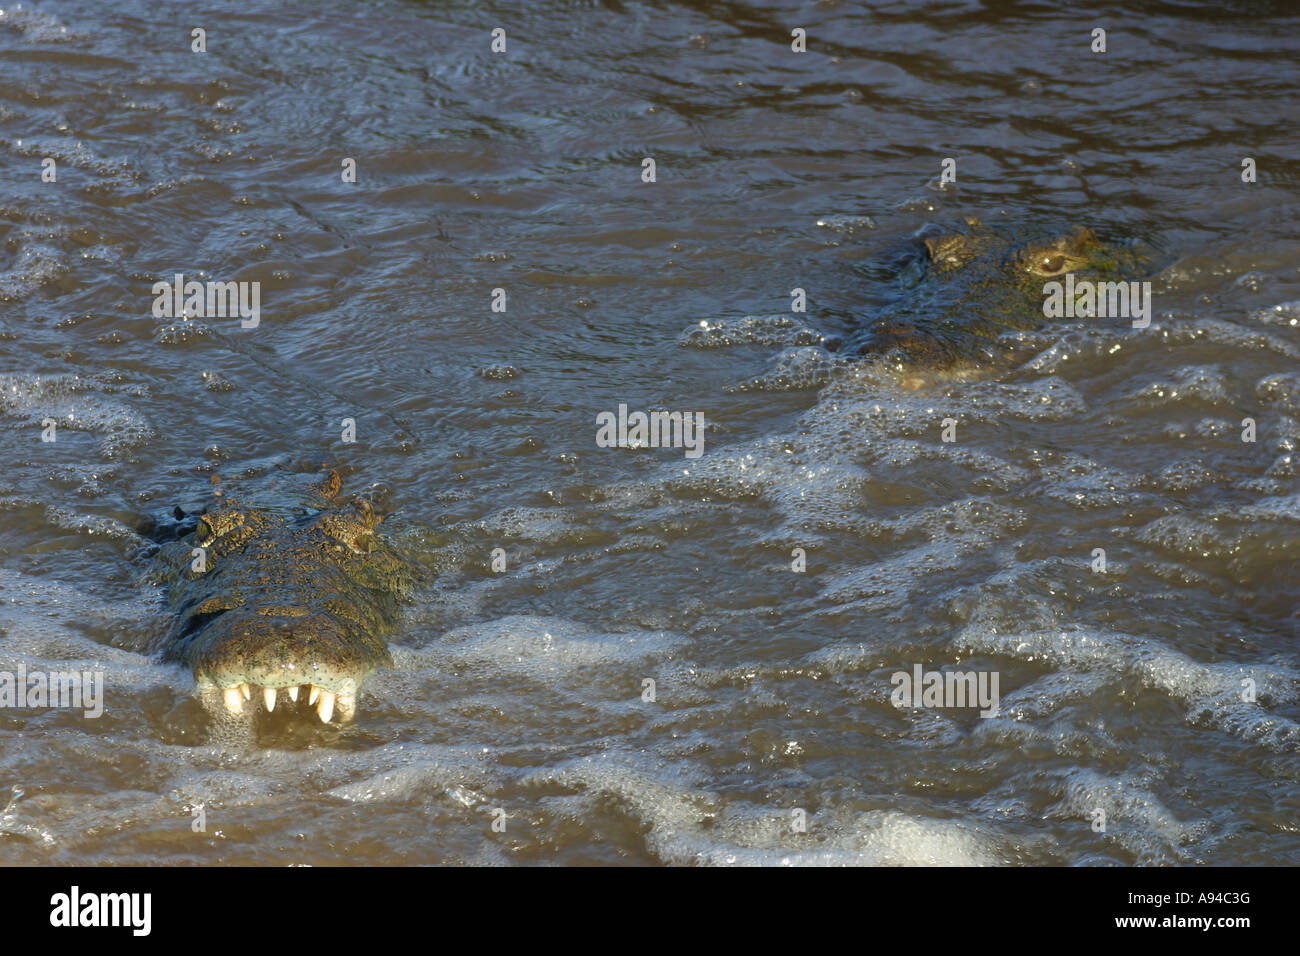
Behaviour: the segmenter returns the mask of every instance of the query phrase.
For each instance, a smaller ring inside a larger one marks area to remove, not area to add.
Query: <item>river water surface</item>
[[[1300,272],[1297,59],[1300,24],[1284,4],[1101,3],[1083,17],[1056,3],[221,2],[202,6],[51,0],[0,14],[0,669],[103,673],[104,715],[50,707],[0,711],[0,863],[1300,864],[1300,579]],[[332,462],[392,514],[384,528],[440,570],[392,636],[395,665],[367,682],[355,723],[323,725],[280,710],[259,721],[255,745],[220,739],[185,673],[151,653],[168,624],[140,534],[150,516],[203,501],[209,478],[291,462]],[[1153,249],[1151,326],[1100,318],[1017,335],[1008,365],[923,387],[823,347],[900,298],[893,267],[916,233],[969,216],[1013,234],[1083,225]],[[597,447],[595,417],[619,407],[701,412],[709,423],[702,457],[674,449]],[[261,320],[154,317],[152,284],[175,276],[261,283]],[[891,675],[915,668],[997,673],[1000,711],[890,705]],[[206,29],[207,53],[191,51],[192,28]]]

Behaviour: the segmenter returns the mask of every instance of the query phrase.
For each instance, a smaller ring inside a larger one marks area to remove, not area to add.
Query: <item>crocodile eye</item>
[[[1047,274],[1055,274],[1063,271],[1066,261],[1064,255],[1053,255],[1047,256],[1040,260],[1040,270]]]
[[[244,512],[233,509],[226,509],[210,513],[199,519],[195,528],[195,538],[199,545],[205,547],[216,539],[244,526],[247,517]]]

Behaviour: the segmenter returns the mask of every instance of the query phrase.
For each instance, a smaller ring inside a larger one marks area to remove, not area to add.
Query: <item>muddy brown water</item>
[[[9,5],[0,26],[0,671],[101,673],[104,712],[0,706],[0,861],[8,863],[689,863],[1264,864],[1299,863],[1300,665],[1297,661],[1300,395],[1296,20],[1285,5],[1100,4],[1086,16],[1039,3],[223,3],[203,9],[68,1]],[[277,709],[246,743],[216,735],[184,672],[148,653],[168,624],[137,533],[142,517],[202,500],[209,476],[287,460],[333,461],[392,512],[388,533],[442,569],[391,637],[396,666],[367,682],[355,724],[324,726]],[[820,345],[896,302],[892,264],[917,231],[970,216],[1012,231],[1088,226],[1157,248],[1150,327],[1103,318],[1017,335],[1010,366],[972,379],[909,389],[889,370],[846,362]],[[260,320],[154,317],[151,285],[174,276],[260,283]],[[703,414],[705,450],[597,447],[595,418],[620,406]],[[916,668],[998,675],[1000,710],[892,706],[893,675]],[[191,52],[192,28],[206,29],[207,53]],[[341,182],[342,159],[356,159],[357,183]]]

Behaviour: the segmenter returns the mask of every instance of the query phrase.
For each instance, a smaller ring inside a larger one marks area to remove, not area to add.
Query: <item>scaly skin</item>
[[[1017,243],[988,231],[976,220],[968,217],[965,230],[924,239],[925,254],[905,275],[905,295],[899,303],[848,341],[846,351],[863,356],[876,356],[902,370],[914,367],[942,371],[961,365],[986,366],[999,357],[995,339],[1007,330],[1036,328],[1043,323],[1044,284],[1074,272],[1077,279],[1113,280],[1136,271],[1137,257],[1127,249],[1105,246],[1088,228],[1076,227],[1065,235]]]
[[[295,703],[302,688],[324,722],[336,712],[343,721],[353,717],[358,686],[372,669],[393,663],[382,635],[395,624],[400,605],[413,584],[413,565],[375,532],[380,520],[369,501],[359,498],[340,508],[331,507],[340,489],[339,475],[331,470],[312,477],[302,489],[303,476],[276,475],[253,505],[220,497],[218,506],[205,512],[192,532],[162,550],[163,565],[169,570],[168,602],[177,620],[165,643],[165,656],[190,666],[201,692],[219,693],[228,712],[242,713],[245,700],[272,709],[282,693]],[[195,569],[195,547],[203,550],[204,570]]]

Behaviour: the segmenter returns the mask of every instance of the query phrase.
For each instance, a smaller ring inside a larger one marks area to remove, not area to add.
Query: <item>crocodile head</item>
[[[228,712],[243,713],[246,704],[271,710],[281,701],[296,706],[301,695],[325,722],[336,712],[345,720],[353,716],[358,688],[369,671],[392,662],[382,635],[395,623],[398,610],[412,583],[412,565],[378,534],[379,516],[370,501],[359,497],[337,508],[331,504],[339,491],[339,476],[331,470],[309,484],[304,494],[286,495],[283,488],[256,505],[224,498],[200,517],[192,533],[173,546],[169,601],[177,619],[165,647],[166,656],[190,666],[201,692],[218,694]]]
[[[1007,330],[1029,330],[1042,324],[1045,285],[1073,272],[1077,278],[1112,278],[1118,273],[1136,274],[1139,259],[1128,249],[1103,243],[1091,229],[1081,226],[1055,233],[1012,238],[984,227],[976,218],[966,218],[964,226],[924,237],[922,257],[911,259],[901,274],[903,288],[900,298],[850,338],[850,348],[858,354],[877,356],[901,370],[911,366],[946,370],[960,364],[977,368],[995,360],[1000,352],[995,340]]]

